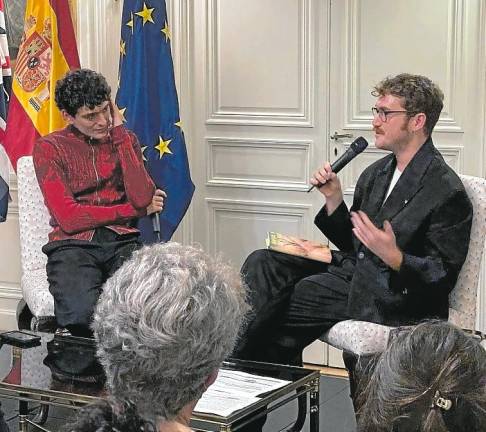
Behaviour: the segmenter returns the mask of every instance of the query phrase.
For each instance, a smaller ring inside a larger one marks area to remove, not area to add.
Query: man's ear
[[[424,128],[425,127],[426,119],[426,114],[424,113],[419,113],[415,115],[413,119],[413,128],[416,132],[417,131]]]
[[[61,110],[61,114],[64,120],[69,123],[72,124],[74,121],[74,117],[71,116],[65,109]]]

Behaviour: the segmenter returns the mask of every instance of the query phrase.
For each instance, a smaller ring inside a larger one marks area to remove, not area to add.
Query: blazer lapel
[[[385,195],[396,165],[396,161],[393,155],[391,156],[385,165],[376,173],[376,177],[369,195],[361,210],[365,212],[372,221],[374,221],[382,206]]]
[[[434,156],[435,148],[430,137],[418,151],[405,169],[391,193],[379,211],[375,220],[376,225],[381,227],[385,220],[390,220],[408,204],[422,187],[425,173]]]

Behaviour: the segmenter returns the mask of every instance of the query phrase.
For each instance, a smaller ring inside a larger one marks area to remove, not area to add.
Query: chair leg
[[[32,422],[38,425],[44,425],[48,418],[49,412],[49,405],[45,404],[41,404],[36,414],[32,419]]]
[[[19,330],[31,330],[31,321],[33,316],[24,299],[22,299],[18,302],[16,313],[17,323]]]
[[[373,370],[374,362],[376,356],[370,355],[359,356],[353,353],[343,351],[343,360],[349,375],[350,389],[350,397],[351,397],[355,413],[359,410],[358,402],[358,398],[361,388],[366,382]]]
[[[355,403],[357,390],[356,365],[358,358],[359,357],[351,353],[343,351],[343,360],[349,376],[350,392],[350,397],[353,403],[353,406],[356,413],[356,407]]]

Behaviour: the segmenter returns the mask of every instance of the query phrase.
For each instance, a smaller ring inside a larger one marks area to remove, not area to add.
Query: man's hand
[[[351,212],[351,220],[354,227],[353,232],[360,241],[372,252],[385,262],[388,266],[397,271],[399,270],[403,260],[403,254],[397,246],[394,232],[389,221],[385,221],[382,229],[377,228],[371,221],[367,215],[361,211],[356,212]]]
[[[111,99],[110,101],[110,110],[112,121],[112,127],[115,127],[123,124],[123,118],[118,108],[115,103]]]
[[[147,215],[150,215],[154,213],[158,213],[162,211],[164,204],[164,198],[168,197],[167,196],[166,194],[163,190],[157,189],[156,190],[153,196],[151,204],[147,207]]]
[[[342,203],[343,197],[341,185],[339,179],[336,174],[332,171],[330,163],[326,162],[322,167],[315,172],[310,180],[311,184],[317,187],[320,192],[326,197],[326,208],[328,215],[332,214],[337,207]]]

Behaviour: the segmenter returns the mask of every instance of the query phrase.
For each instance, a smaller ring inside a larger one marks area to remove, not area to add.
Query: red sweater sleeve
[[[43,194],[45,203],[51,215],[65,233],[71,234],[115,223],[125,223],[137,217],[145,215],[146,209],[137,210],[131,203],[118,204],[109,206],[104,206],[81,204],[76,201],[68,185],[57,149],[49,142],[41,138],[35,145],[33,153],[33,160],[37,178],[40,188]]]
[[[118,153],[123,175],[124,188],[129,202],[137,209],[145,209],[151,203],[155,190],[155,186],[151,178],[147,172],[143,163],[142,155],[140,145],[137,137],[123,126],[117,126],[112,131],[113,144]]]

